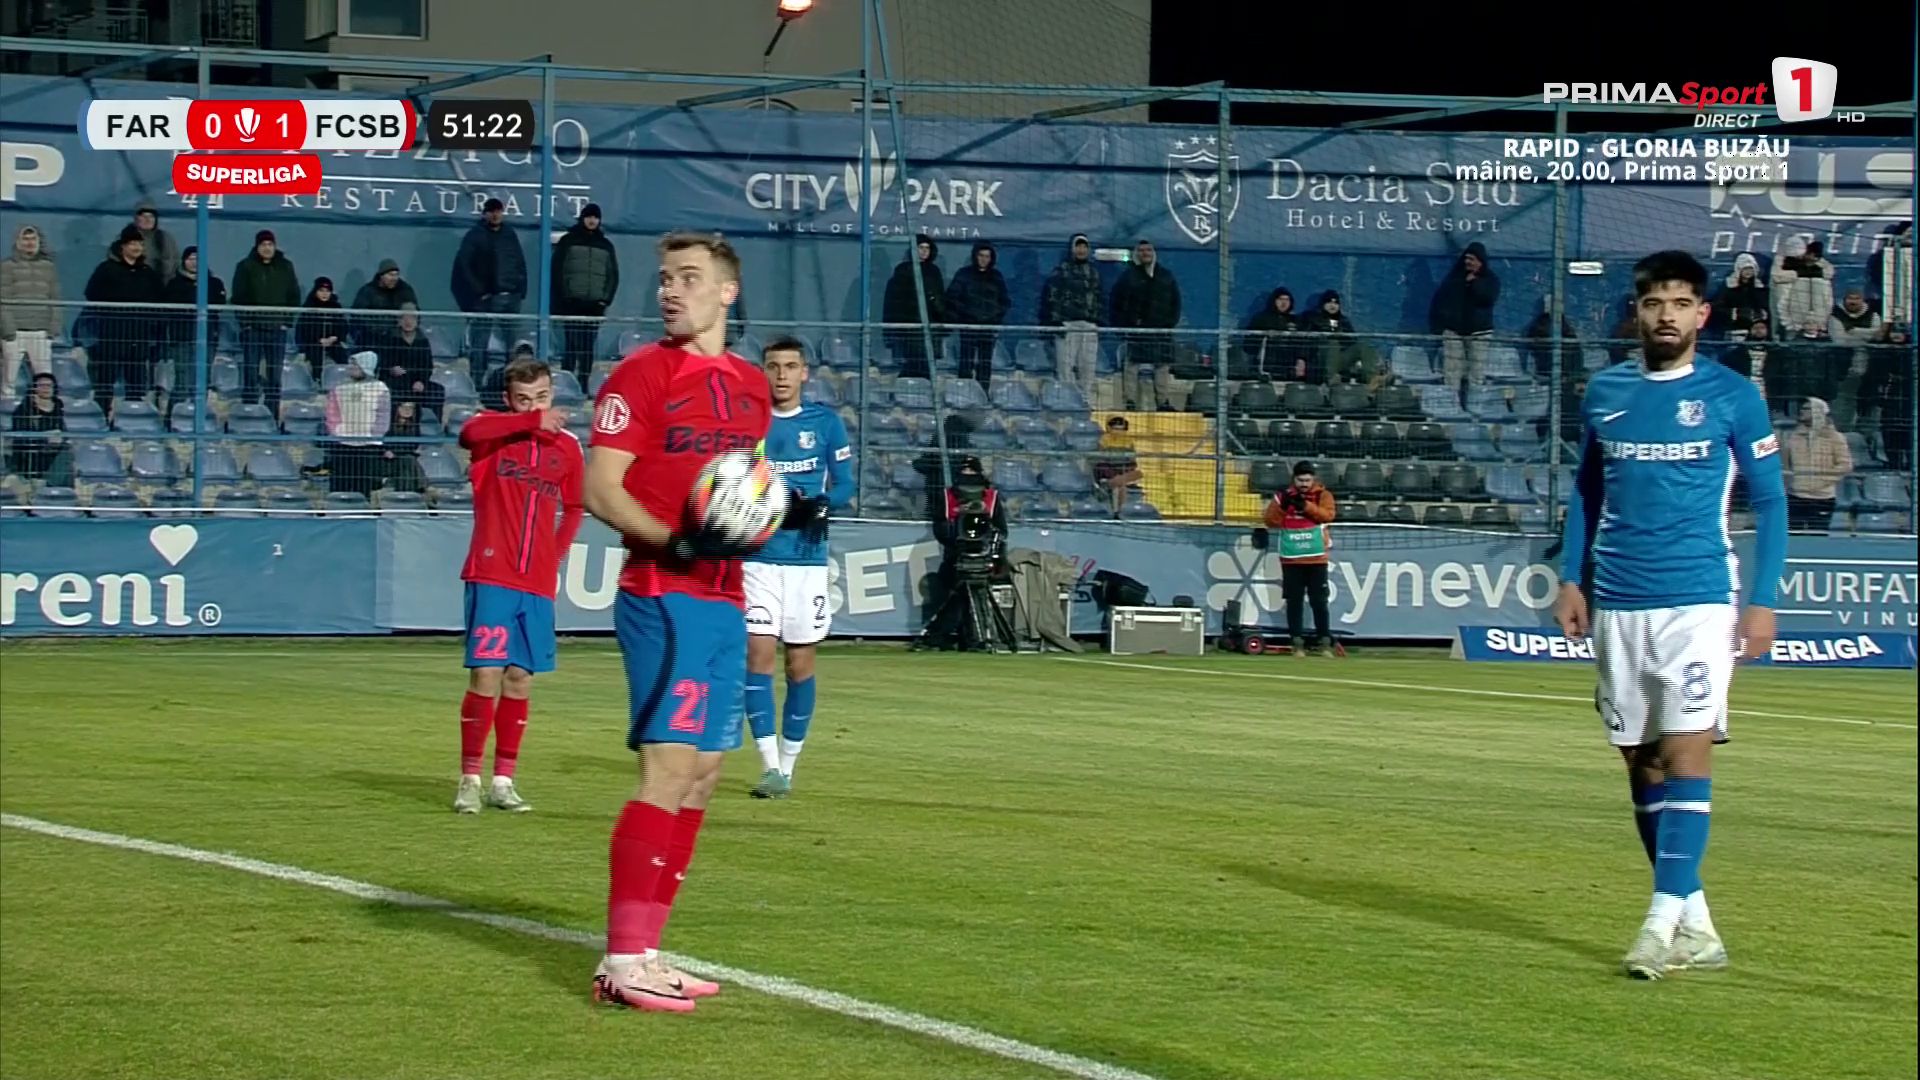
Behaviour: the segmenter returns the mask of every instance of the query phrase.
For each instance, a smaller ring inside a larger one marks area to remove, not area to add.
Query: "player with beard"
[[[1751,382],[1717,363],[1695,361],[1696,336],[1709,319],[1705,268],[1686,252],[1664,250],[1638,262],[1633,276],[1643,363],[1617,365],[1594,374],[1582,402],[1583,449],[1566,516],[1562,580],[1555,616],[1569,637],[1592,636],[1598,676],[1596,706],[1626,763],[1641,841],[1654,870],[1650,911],[1622,964],[1634,978],[1657,979],[1673,970],[1725,968],[1728,956],[1711,919],[1699,876],[1711,818],[1711,747],[1726,740],[1728,691],[1736,661],[1766,656],[1776,631],[1773,608],[1786,554],[1788,520],[1779,449],[1764,399]],[[1735,476],[1745,477],[1756,522],[1752,576],[1744,594],[1728,526]],[[1590,624],[1586,586],[1597,609]]]

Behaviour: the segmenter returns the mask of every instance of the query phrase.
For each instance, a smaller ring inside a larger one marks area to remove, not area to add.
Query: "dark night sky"
[[[1593,4],[1566,0],[1394,3],[1296,4],[1254,0],[1154,0],[1152,79],[1156,85],[1184,85],[1221,79],[1236,87],[1387,93],[1453,93],[1500,96],[1538,95],[1543,81],[1670,82],[1676,89],[1687,80],[1740,84],[1768,81],[1771,58],[1784,54],[1825,61],[1839,66],[1838,105],[1851,106],[1910,99],[1914,94],[1915,6],[1912,0],[1828,0],[1811,7],[1823,14],[1784,18],[1760,13],[1762,5],[1738,0],[1668,4],[1644,1]],[[1323,126],[1379,113],[1350,110],[1262,109],[1235,105],[1235,121]],[[1912,121],[1890,124],[1794,125],[1799,134],[1912,135]],[[1517,130],[1536,123],[1551,129],[1550,113],[1473,116],[1457,126],[1477,130]],[[1211,122],[1214,109],[1200,104],[1168,103],[1154,108],[1156,121]],[[1548,31],[1544,11],[1572,22],[1574,33]],[[1629,129],[1616,114],[1585,128]],[[1684,125],[1686,117],[1664,117],[1638,129]]]

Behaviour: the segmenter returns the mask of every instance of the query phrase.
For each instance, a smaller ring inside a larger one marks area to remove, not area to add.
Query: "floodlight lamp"
[[[783,21],[791,21],[799,18],[810,12],[814,6],[814,0],[777,0],[776,9],[777,17]]]

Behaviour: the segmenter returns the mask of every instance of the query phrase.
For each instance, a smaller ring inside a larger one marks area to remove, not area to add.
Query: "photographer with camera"
[[[1335,518],[1335,501],[1331,492],[1318,481],[1313,463],[1301,461],[1293,467],[1293,485],[1275,494],[1264,515],[1265,522],[1277,535],[1276,547],[1282,561],[1282,581],[1293,655],[1303,657],[1309,652],[1303,634],[1303,602],[1310,599],[1316,632],[1314,654],[1330,657],[1334,655],[1329,612],[1329,525]]]
[[[991,650],[997,641],[1012,648],[1012,632],[991,603],[989,585],[1007,578],[1005,543],[1010,530],[1005,507],[978,457],[970,455],[960,459],[931,525],[944,554],[929,604],[933,610],[916,648],[959,647],[968,651]]]

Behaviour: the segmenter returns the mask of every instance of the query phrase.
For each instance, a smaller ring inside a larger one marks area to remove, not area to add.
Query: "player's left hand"
[[[1736,646],[1740,649],[1740,659],[1747,661],[1755,661],[1767,655],[1770,651],[1776,635],[1776,621],[1773,609],[1757,606],[1747,606],[1744,611],[1738,625]]]
[[[782,522],[782,528],[793,530],[806,529],[825,522],[829,509],[826,497],[806,497],[795,492],[790,495],[790,501]]]

